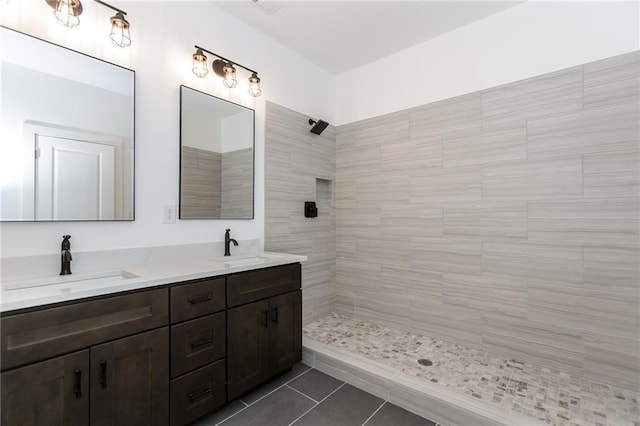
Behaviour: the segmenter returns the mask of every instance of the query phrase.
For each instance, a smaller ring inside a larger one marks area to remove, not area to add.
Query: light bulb
[[[207,64],[207,58],[201,49],[197,49],[196,53],[192,54],[193,60],[193,64],[192,71],[196,76],[201,78],[205,77],[208,73]]]
[[[236,71],[232,63],[228,63],[224,66],[223,70],[225,75],[223,82],[224,85],[228,88],[235,88],[237,85],[236,75]]]
[[[260,85],[260,78],[256,75],[258,74],[254,72],[249,79],[249,88],[248,93],[253,97],[258,97],[261,95],[262,91]]]

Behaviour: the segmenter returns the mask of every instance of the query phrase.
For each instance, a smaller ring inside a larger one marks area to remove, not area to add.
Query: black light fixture
[[[83,11],[83,7],[80,0],[45,0],[48,5],[54,9],[53,13],[57,21],[62,25],[72,28],[79,25],[80,22],[79,17]]]
[[[110,18],[110,21],[112,26],[111,31],[109,36],[113,44],[120,47],[127,47],[131,45],[130,26],[129,22],[125,19],[126,13],[122,10],[100,0],[93,0],[96,2],[116,12],[115,15]]]
[[[54,9],[54,15],[59,23],[71,28],[79,25],[80,22],[79,17],[83,11],[83,7],[80,0],[45,0],[46,3]],[[115,15],[110,18],[111,26],[110,38],[113,44],[120,47],[127,47],[131,45],[130,26],[129,22],[125,19],[126,12],[100,0],[93,0],[96,2],[116,12]]]
[[[203,54],[206,52],[218,58],[212,62],[212,69],[215,74],[223,79],[224,86],[228,88],[235,88],[237,85],[236,70],[236,66],[252,73],[249,79],[249,88],[248,92],[250,96],[257,97],[261,95],[262,91],[260,85],[260,79],[257,72],[240,64],[231,61],[211,51],[196,45],[196,52],[192,55],[193,61],[192,72],[197,76],[202,78],[207,76],[208,72],[207,65],[207,57]]]

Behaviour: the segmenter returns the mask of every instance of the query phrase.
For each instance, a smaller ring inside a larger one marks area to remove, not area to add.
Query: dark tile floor
[[[211,416],[198,422],[196,426],[288,426],[292,425],[299,426],[436,426],[434,422],[427,420],[388,402],[300,363],[294,366],[291,371],[269,382],[219,411]]]

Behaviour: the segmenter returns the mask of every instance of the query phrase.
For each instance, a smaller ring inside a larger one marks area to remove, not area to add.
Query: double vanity
[[[301,290],[301,263],[306,257],[274,253],[261,253],[220,259],[149,265],[100,274],[73,275],[51,280],[34,280],[5,283],[0,304],[2,310],[0,351],[1,375],[1,425],[185,425],[221,407],[301,360],[302,321]]]

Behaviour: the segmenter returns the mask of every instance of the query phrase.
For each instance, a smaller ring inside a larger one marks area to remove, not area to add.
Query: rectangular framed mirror
[[[135,75],[133,71],[81,53],[4,27],[0,27],[0,192],[0,221],[95,221],[134,220],[134,109]]]
[[[180,130],[181,138],[180,186],[179,219],[254,219],[254,110],[181,85],[181,111]]]

